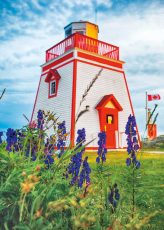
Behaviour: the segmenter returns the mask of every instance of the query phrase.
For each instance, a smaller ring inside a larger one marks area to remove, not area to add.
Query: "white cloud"
[[[64,38],[64,32],[62,28],[69,23],[78,19],[94,21],[94,17],[95,6],[91,0],[78,1],[73,0],[69,1],[53,1],[47,8],[42,6],[38,0],[32,0],[32,6],[43,13],[39,15],[33,12],[26,1],[21,2],[21,4],[11,3],[20,13],[13,15],[4,8],[3,15],[6,19],[5,29],[1,30],[1,36],[7,35],[7,40],[2,41],[0,45],[0,60],[0,80],[3,80],[1,86],[8,88],[10,93],[6,100],[11,100],[11,95],[15,102],[33,104],[34,100],[40,73],[40,69],[39,65],[43,63],[45,59],[45,50],[58,42]],[[126,74],[137,117],[139,121],[139,129],[142,130],[144,121],[140,118],[144,116],[144,92],[147,90],[151,92],[160,93],[164,99],[164,83],[163,79],[164,67],[163,59],[164,61],[164,29],[163,24],[164,6],[157,1],[146,5],[145,8],[134,3],[127,6],[126,8],[119,12],[111,10],[107,13],[103,13],[99,8],[98,13],[98,21],[100,32],[99,39],[119,46],[122,60],[126,62],[125,66]],[[115,1],[101,0],[96,0],[99,7],[103,6],[108,9],[114,5]],[[21,8],[27,13],[28,17],[23,20],[21,16]],[[164,108],[161,99],[159,110]],[[9,35],[13,31],[17,31],[17,34]],[[162,123],[161,115],[158,122]],[[13,91],[17,91],[17,94],[12,94]],[[78,11],[72,11],[78,8]],[[11,79],[12,85],[9,84]],[[164,132],[164,127],[161,128]]]
[[[130,6],[124,11],[118,15],[113,14],[109,17],[106,15],[100,15],[103,17],[103,21],[100,21],[100,38],[109,42],[117,45],[120,47],[121,59],[126,62],[124,66],[131,94],[132,99],[136,113],[137,120],[139,121],[139,130],[143,132],[145,112],[144,110],[145,104],[145,93],[146,89],[150,94],[156,93],[160,93],[162,99],[155,102],[159,104],[159,111],[161,115],[164,107],[163,101],[164,95],[164,81],[163,77],[164,71],[164,30],[163,23],[164,9],[164,5],[162,6],[158,2],[146,6],[148,7],[144,9],[145,10]],[[158,126],[160,123],[160,130],[164,130],[162,116],[158,116]],[[154,103],[148,103],[152,107]]]

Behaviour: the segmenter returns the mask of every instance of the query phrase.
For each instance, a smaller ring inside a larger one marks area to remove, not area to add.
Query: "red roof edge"
[[[108,94],[110,95],[105,95],[97,105],[95,108],[95,109],[100,110],[98,109],[104,108],[104,106],[108,103],[106,102],[112,101],[115,106],[116,107],[118,111],[122,111],[124,109],[122,107],[114,96],[113,94]]]
[[[46,83],[50,82],[50,81],[53,76],[55,80],[59,80],[61,77],[57,70],[55,69],[50,69],[45,79],[45,82],[48,82]]]

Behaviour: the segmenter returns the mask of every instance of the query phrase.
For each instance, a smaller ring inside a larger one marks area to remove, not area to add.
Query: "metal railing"
[[[59,43],[50,48],[46,51],[46,62],[47,62],[53,59],[76,47],[89,52],[93,53],[110,58],[115,60],[119,60],[119,47],[100,41],[81,34],[75,33],[65,39]]]

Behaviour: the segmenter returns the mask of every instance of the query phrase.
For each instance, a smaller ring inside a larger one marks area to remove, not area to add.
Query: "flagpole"
[[[145,107],[146,113],[146,126],[147,128],[148,116],[148,105],[147,94],[147,90],[146,92],[146,103]],[[147,135],[146,136],[147,138]]]

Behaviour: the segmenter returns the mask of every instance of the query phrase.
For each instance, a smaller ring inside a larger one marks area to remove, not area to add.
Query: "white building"
[[[134,113],[126,79],[123,67],[124,62],[119,60],[119,47],[103,42],[98,40],[98,26],[89,22],[82,21],[78,22],[74,22],[65,27],[66,38],[62,41],[46,51],[46,61],[42,66],[42,71],[32,115],[32,120],[35,120],[37,116],[37,111],[40,109],[53,111],[60,117],[60,121],[66,120],[67,130],[70,130],[70,140],[74,145],[77,129],[86,128],[86,139],[89,141],[96,137],[100,131],[106,131],[107,139],[107,148],[113,149],[126,147],[125,125],[126,125],[129,115]],[[86,90],[97,74],[99,76],[90,89],[81,106],[79,106],[83,96]],[[98,149],[97,140],[94,140],[86,149]],[[76,120],[80,112],[85,111],[79,118],[77,124]]]

